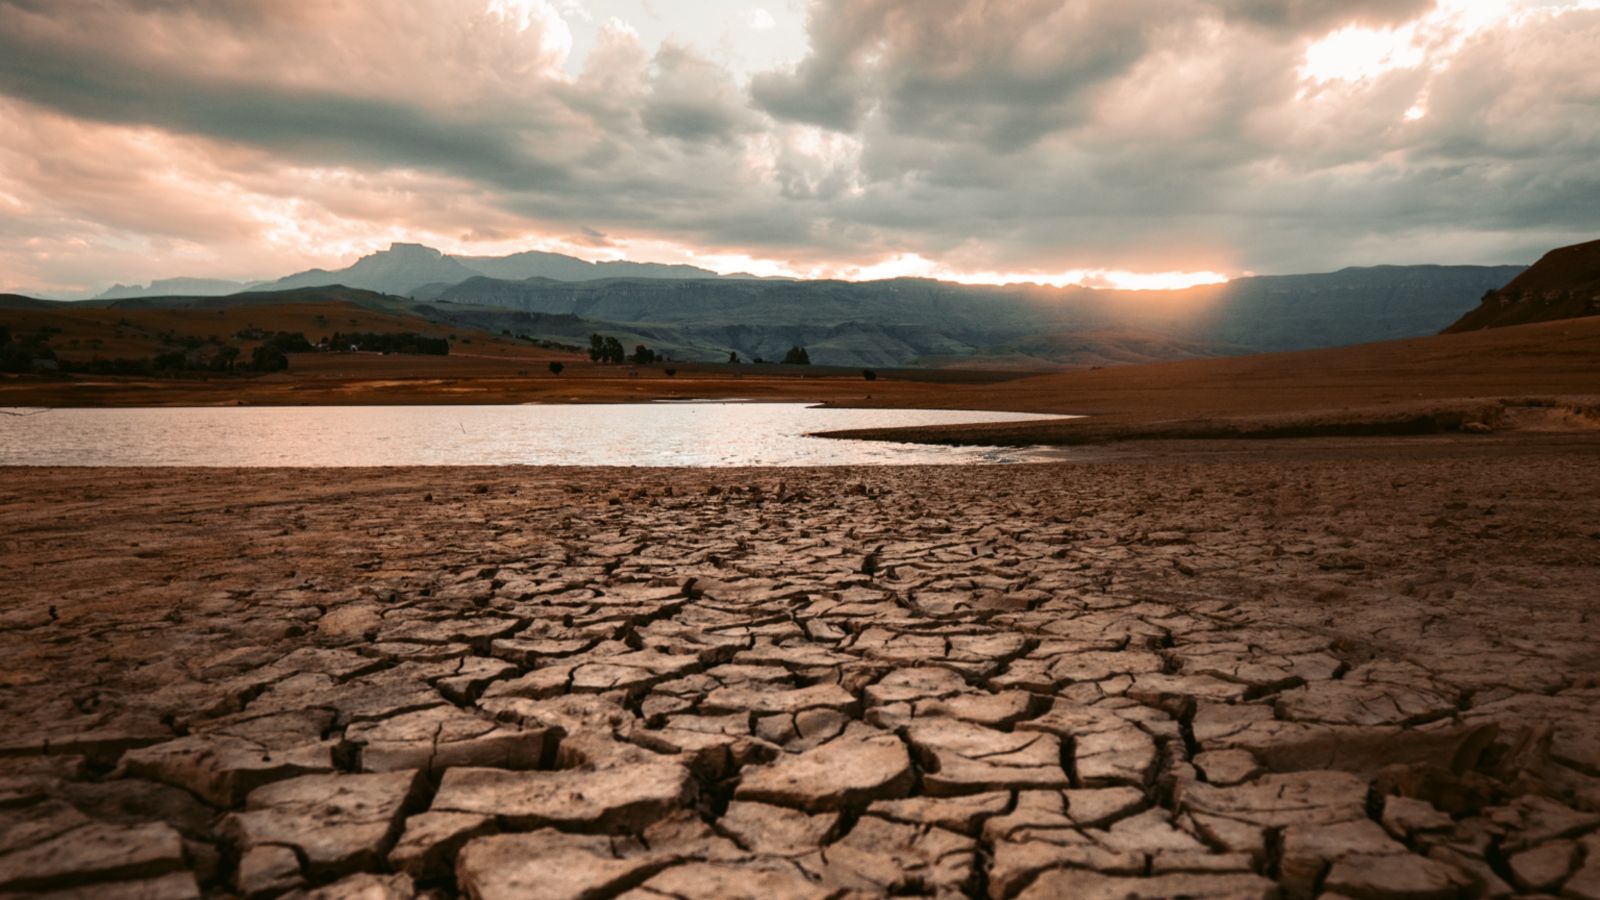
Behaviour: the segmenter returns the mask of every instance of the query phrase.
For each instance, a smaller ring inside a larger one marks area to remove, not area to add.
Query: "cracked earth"
[[[1591,447],[1436,453],[1286,453],[1011,467],[796,470],[0,470],[0,896],[123,897],[951,897],[1600,897],[1600,631],[1593,609],[1600,580],[1600,476]]]

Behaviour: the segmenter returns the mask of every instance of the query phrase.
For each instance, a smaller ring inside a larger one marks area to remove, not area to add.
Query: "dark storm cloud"
[[[511,240],[522,234],[568,235],[587,246],[644,238],[807,266],[861,264],[909,252],[975,271],[1057,271],[1071,268],[1308,270],[1358,262],[1507,260],[1528,246],[1589,236],[1600,199],[1600,87],[1589,68],[1600,46],[1600,10],[1507,4],[1489,27],[1427,0],[1010,0],[814,0],[808,13],[808,52],[793,62],[742,77],[688,42],[647,47],[626,27],[605,27],[573,75],[561,20],[544,0],[426,0],[400,5],[351,0],[288,4],[261,0],[0,0],[0,217],[40,249],[0,251],[0,267],[55,278],[74,248],[146,244],[231,260],[359,242],[362,233],[467,235],[472,241]],[[1308,47],[1347,26],[1411,43],[1331,76],[1306,70]]]
[[[737,84],[726,70],[684,47],[668,44],[661,49],[654,60],[650,90],[642,111],[642,121],[651,134],[696,142],[725,142],[733,140],[739,133],[758,129],[759,123],[744,103]]]
[[[1161,26],[1160,4],[1143,0],[1096,4],[1065,4],[1055,0],[1019,0],[1002,4],[979,0],[926,0],[916,3],[874,3],[851,0],[826,0],[815,5],[810,18],[813,54],[788,71],[765,73],[752,82],[752,97],[774,117],[848,131],[857,128],[866,112],[876,105],[896,131],[961,138],[978,137],[998,149],[1025,143],[1072,123],[1084,113],[1083,101],[1096,87],[1135,64],[1148,49],[1147,34]]]
[[[448,167],[476,177],[513,180],[562,177],[564,173],[518,152],[518,127],[492,118],[452,120],[402,102],[349,96],[322,90],[287,90],[248,84],[221,84],[123,68],[102,59],[63,59],[0,39],[0,92],[77,117],[111,123],[152,126],[270,148],[290,158],[308,162],[385,165],[398,164]]]
[[[1435,0],[1219,0],[1218,7],[1231,19],[1269,27],[1303,33],[1322,34],[1333,28],[1354,24],[1380,26],[1402,24],[1435,7]]]

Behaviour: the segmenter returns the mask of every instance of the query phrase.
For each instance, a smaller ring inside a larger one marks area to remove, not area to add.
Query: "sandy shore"
[[[1013,467],[795,470],[0,470],[0,723],[0,893],[77,888],[85,896],[269,895],[333,882],[365,896],[743,896],[1269,896],[1428,897],[1595,893],[1600,873],[1600,629],[1600,472],[1592,439],[1490,439],[1141,446],[1081,462]]]

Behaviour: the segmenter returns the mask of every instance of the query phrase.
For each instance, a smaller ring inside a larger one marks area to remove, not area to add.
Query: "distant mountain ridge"
[[[1600,315],[1600,239],[1553,250],[1501,288],[1486,293],[1478,306],[1445,329],[1445,333],[1457,333],[1482,329]]]
[[[261,284],[260,282],[241,282],[222,279],[179,277],[155,280],[146,285],[142,284],[126,285],[118,283],[91,299],[103,300],[163,296],[224,296],[248,290]]]
[[[592,262],[565,255],[538,251],[527,251],[503,257],[455,257],[463,264],[489,278],[517,280],[539,277],[561,281],[586,281],[617,277],[671,279],[748,278],[742,275],[719,275],[715,272],[690,265],[611,261]]]
[[[1519,266],[1382,266],[1311,275],[1265,276],[1178,291],[1124,291],[1028,286],[971,286],[911,278],[869,282],[607,279],[577,283],[537,278],[518,281],[480,278],[419,289],[415,298],[441,311],[468,307],[482,327],[492,327],[490,308],[572,317],[615,324],[650,336],[682,357],[712,359],[737,351],[743,358],[777,358],[792,345],[806,345],[814,362],[841,365],[895,365],[973,356],[998,357],[1020,355],[1044,365],[1078,365],[1151,358],[1152,349],[1165,358],[1303,349],[1421,336],[1434,333],[1468,309],[1483,291],[1522,272]],[[1094,341],[1073,341],[1067,336],[1093,333]]]
[[[985,361],[1008,368],[1091,366],[1338,346],[1434,334],[1463,316],[1482,296],[1524,273],[1521,266],[1375,266],[1319,274],[1248,277],[1221,284],[1170,291],[1129,291],[1036,285],[965,285],[911,277],[870,282],[788,280],[719,275],[696,267],[626,262],[593,262],[537,250],[500,257],[456,257],[419,244],[398,243],[337,270],[309,270],[212,300],[226,304],[288,302],[277,298],[349,292],[349,301],[375,308],[414,311],[439,321],[563,342],[585,342],[591,330],[644,344],[682,360],[780,359],[791,346],[805,346],[814,363],[849,366],[978,365]],[[192,307],[229,282],[171,279],[155,282],[136,297],[107,296],[88,303]],[[164,297],[147,294],[157,288],[171,288]]]
[[[724,275],[691,265],[620,261],[590,261],[558,253],[527,251],[500,257],[480,256],[452,256],[422,244],[395,242],[387,249],[369,254],[343,269],[310,269],[273,280],[244,282],[223,279],[183,277],[158,279],[148,284],[116,284],[90,299],[99,300],[170,296],[224,296],[247,291],[273,291],[307,287],[346,286],[407,297],[422,286],[449,285],[474,277],[519,280],[536,277],[575,282],[622,277],[660,279],[755,279],[747,274]]]
[[[254,290],[279,290],[288,288],[341,285],[408,297],[424,286],[456,284],[472,278],[485,277],[514,280],[545,278],[561,281],[578,282],[614,277],[662,279],[714,279],[723,277],[717,273],[691,266],[619,261],[592,262],[562,254],[528,251],[501,257],[455,257],[418,243],[393,243],[389,249],[364,256],[347,268],[335,270],[313,269],[256,286]]]

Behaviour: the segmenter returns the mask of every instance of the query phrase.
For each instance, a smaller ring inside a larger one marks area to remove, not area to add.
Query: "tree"
[[[639,343],[636,347],[631,359],[634,365],[646,365],[653,364],[656,360],[656,354],[649,348]]]
[[[284,353],[269,345],[263,344],[253,349],[252,356],[251,368],[257,371],[266,372],[282,371],[288,368],[288,360]]]
[[[220,372],[232,370],[240,354],[239,348],[231,345],[224,345],[210,358],[208,366],[211,370]]]
[[[620,365],[626,361],[626,354],[623,345],[616,337],[605,337],[604,342],[604,358],[607,362]]]
[[[592,362],[602,362],[605,356],[605,340],[599,333],[592,333],[589,339],[589,356]]]
[[[797,345],[790,348],[785,355],[782,361],[783,364],[809,365],[810,361],[808,353],[803,347]]]
[[[731,351],[729,355],[728,362],[730,364],[737,364],[739,361],[738,355],[736,351]]]
[[[875,381],[877,378],[877,373],[871,369],[863,369],[862,374],[863,378],[868,381]]]
[[[552,375],[559,376],[564,369],[564,364],[559,361],[553,361],[549,363],[548,368]]]

